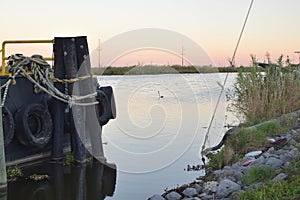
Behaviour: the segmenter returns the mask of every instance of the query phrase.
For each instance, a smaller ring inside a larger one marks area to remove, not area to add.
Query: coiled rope
[[[207,142],[209,133],[214,119],[215,119],[216,112],[220,102],[222,95],[224,91],[225,87],[229,74],[229,72],[228,71],[224,80],[223,85],[219,85],[221,86],[221,90],[215,107],[208,127],[205,136],[203,144],[201,148],[201,153],[202,161],[206,160],[204,158],[204,156],[212,149],[210,148],[204,149]],[[239,45],[244,31],[245,29],[246,24],[248,20],[248,18],[254,2],[254,0],[251,0],[250,6],[249,6],[247,14],[242,27],[237,43],[235,49],[233,53],[232,59],[229,61],[232,67],[236,66],[235,65],[235,56]]]
[[[26,57],[21,54],[16,54],[9,57],[7,68],[8,68],[12,75],[6,83],[1,86],[1,89],[5,88],[3,99],[0,106],[3,106],[7,97],[7,94],[9,86],[16,83],[15,78],[19,74],[23,76],[33,83],[36,93],[42,91],[63,102],[67,103],[71,108],[73,105],[82,106],[89,106],[98,104],[98,101],[82,103],[77,101],[94,98],[97,94],[96,92],[89,94],[81,96],[72,95],[68,95],[64,93],[59,90],[54,86],[54,82],[67,83],[72,83],[96,77],[92,75],[88,75],[80,77],[69,79],[59,79],[54,76],[54,73],[49,64],[39,55],[34,55],[30,57]]]

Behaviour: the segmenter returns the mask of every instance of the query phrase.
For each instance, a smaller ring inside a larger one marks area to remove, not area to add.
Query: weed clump
[[[11,181],[15,181],[18,177],[22,177],[23,175],[23,174],[20,168],[16,165],[14,166],[8,167],[7,170],[7,178],[9,182]]]

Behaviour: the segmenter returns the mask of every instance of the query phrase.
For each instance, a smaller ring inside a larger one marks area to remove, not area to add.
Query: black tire
[[[18,123],[17,130],[17,137],[20,143],[26,146],[30,146],[35,147],[42,148],[48,144],[52,137],[53,124],[51,115],[47,108],[40,104],[31,104],[22,111],[17,113],[16,120],[17,125]]]
[[[14,119],[12,114],[6,106],[5,105],[2,109],[2,121],[3,125],[4,141],[5,147],[9,145],[12,140],[14,136],[15,126]]]
[[[115,119],[116,117],[116,108],[114,96],[112,87],[110,86],[106,86],[104,87],[100,87],[100,90],[104,92],[107,96],[109,100],[109,106],[111,113],[110,119]]]
[[[111,110],[110,106],[109,99],[105,93],[101,90],[97,90],[97,94],[96,99],[98,102],[98,104],[96,104],[96,113],[98,120],[99,124],[102,126],[108,123],[108,122],[111,117]]]

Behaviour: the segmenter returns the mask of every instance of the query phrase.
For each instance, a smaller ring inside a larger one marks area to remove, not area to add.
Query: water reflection
[[[113,196],[115,190],[116,180],[116,166],[112,164],[103,164],[97,161],[93,161],[92,163],[74,166],[64,166],[63,164],[49,163],[34,166],[23,170],[24,178],[8,184],[8,189],[7,200],[13,200],[27,199],[34,200],[101,200],[109,196]],[[43,180],[33,180],[27,177],[36,173],[50,176]]]

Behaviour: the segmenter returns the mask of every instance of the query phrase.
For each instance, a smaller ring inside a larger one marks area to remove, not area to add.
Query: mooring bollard
[[[2,116],[2,105],[1,88],[0,91],[0,104],[1,102],[0,109],[0,193],[6,193],[7,189],[7,178],[6,169],[5,154],[4,137],[3,129]]]

